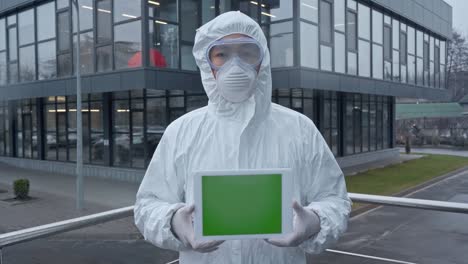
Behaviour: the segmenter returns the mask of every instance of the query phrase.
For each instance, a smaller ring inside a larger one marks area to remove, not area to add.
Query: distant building
[[[395,97],[435,99],[447,99],[446,72],[447,41],[451,36],[452,8],[442,0],[421,1],[417,0],[394,1],[382,0],[268,0],[258,1],[236,0],[131,0],[79,0],[81,27],[81,69],[83,73],[84,109],[84,148],[85,174],[139,182],[167,125],[183,114],[207,104],[207,99],[191,52],[196,28],[221,13],[231,10],[241,10],[260,23],[269,41],[273,79],[273,101],[302,113],[313,120],[343,167],[399,155],[394,146]],[[0,3],[0,160],[25,167],[73,173],[76,153],[76,105],[74,67],[76,32],[70,0],[8,0]]]

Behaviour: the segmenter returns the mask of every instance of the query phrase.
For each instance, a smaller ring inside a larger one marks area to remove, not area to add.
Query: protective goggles
[[[228,62],[236,57],[242,62],[253,67],[257,67],[261,62],[263,58],[263,51],[261,47],[259,42],[252,38],[242,37],[243,38],[223,39],[215,41],[208,47],[206,55],[208,61],[212,69],[218,70],[220,68]]]

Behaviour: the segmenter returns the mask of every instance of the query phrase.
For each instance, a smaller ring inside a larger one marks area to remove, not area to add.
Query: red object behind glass
[[[164,55],[161,54],[157,49],[151,48],[150,51],[150,65],[157,67],[163,68],[167,67],[167,64]],[[138,52],[134,55],[128,60],[128,65],[130,68],[139,67],[142,65],[142,51]]]

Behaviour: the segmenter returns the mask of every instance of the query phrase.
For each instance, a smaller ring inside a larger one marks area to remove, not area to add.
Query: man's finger
[[[189,206],[188,206],[186,210],[187,214],[192,214],[194,211],[195,210],[195,206],[193,204]]]
[[[292,233],[292,234],[285,238],[281,239],[268,239],[265,241],[276,246],[281,247],[289,247],[294,246],[295,241],[297,240],[298,236],[296,233]]]
[[[192,248],[197,251],[204,251],[209,250],[213,248],[217,247],[223,243],[225,241],[213,240],[215,241],[200,242],[196,242],[196,241],[192,244]]]
[[[303,214],[305,209],[296,201],[294,201],[292,206],[297,215],[299,215]]]

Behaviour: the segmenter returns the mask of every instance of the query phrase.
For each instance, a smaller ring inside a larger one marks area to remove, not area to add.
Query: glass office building
[[[394,147],[394,114],[395,96],[441,100],[445,98],[447,42],[451,34],[451,7],[442,0],[429,1],[283,0],[244,1],[240,0],[79,0],[80,30],[76,27],[76,11],[71,0],[14,0],[0,2],[0,160],[32,168],[73,168],[76,157],[76,81],[74,77],[78,33],[80,37],[80,68],[83,75],[83,118],[84,160],[86,167],[130,171],[142,175],[167,125],[185,113],[206,105],[208,100],[204,92],[192,52],[196,29],[219,14],[231,10],[240,10],[258,22],[266,34],[270,47],[273,82],[273,101],[312,118],[342,166],[358,164],[399,154]]]

